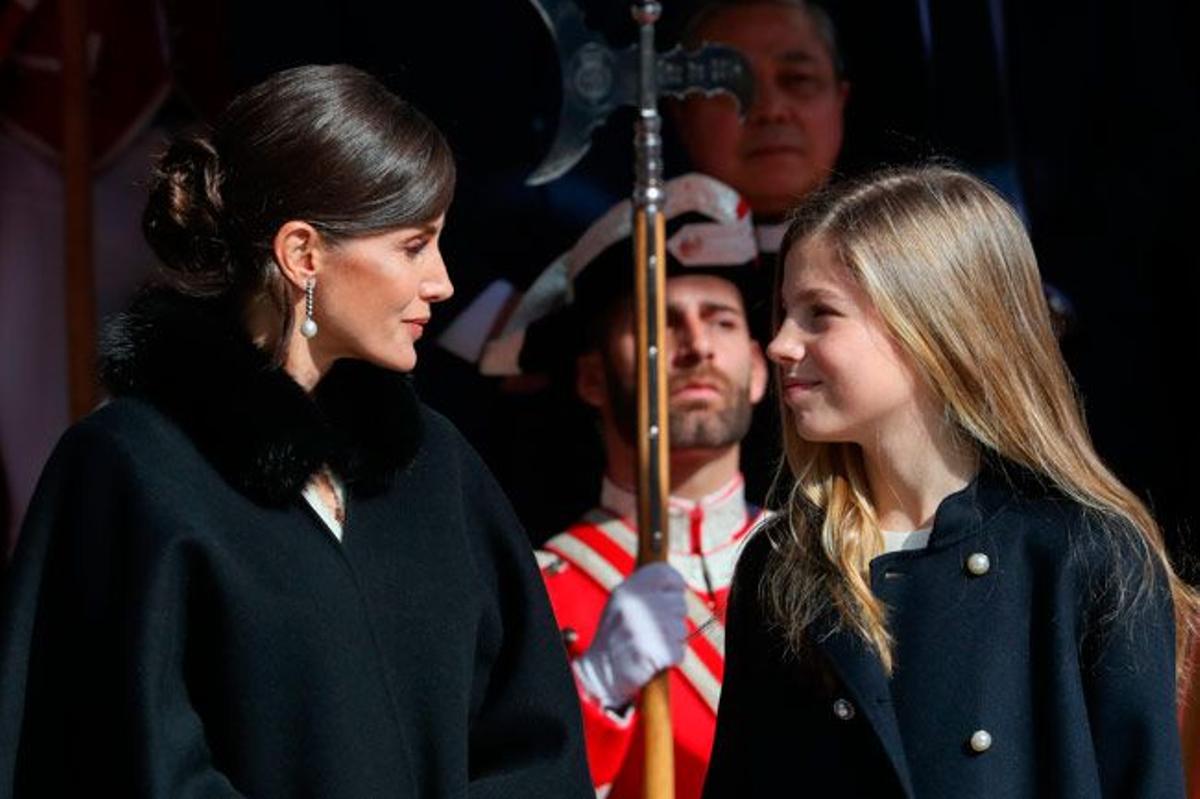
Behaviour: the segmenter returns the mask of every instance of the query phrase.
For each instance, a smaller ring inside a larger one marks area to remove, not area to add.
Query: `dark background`
[[[1064,342],[1099,452],[1123,480],[1149,501],[1175,549],[1200,520],[1192,499],[1200,485],[1191,373],[1195,364],[1197,268],[1194,210],[1200,136],[1194,14],[1184,2],[1115,3],[1018,0],[860,0],[828,4],[841,30],[852,85],[841,174],[851,174],[878,165],[945,155],[1000,181],[1025,210],[1045,278],[1074,301],[1078,321]],[[420,107],[445,131],[458,157],[461,179],[442,247],[458,293],[433,315],[442,325],[497,276],[523,287],[600,212],[629,192],[631,116],[621,112],[597,132],[591,153],[568,176],[543,188],[525,188],[521,182],[550,146],[557,109],[559,77],[551,40],[526,0],[493,0],[439,4],[260,0],[194,8],[178,3],[171,20],[176,35],[199,19],[209,32],[205,47],[180,47],[180,72],[187,99],[173,102],[169,119],[177,124],[277,69],[304,63],[349,62],[370,70]],[[535,540],[574,517],[589,501],[585,496],[546,496],[513,476],[524,461],[565,455],[495,450],[487,433],[503,403],[547,401],[535,398],[503,398],[452,356],[437,351],[428,337],[417,378],[426,400],[448,413],[480,447],[520,506],[532,514]],[[583,2],[591,21],[618,43],[629,41],[633,31],[625,2]],[[571,442],[563,468],[598,470],[599,456],[587,437]],[[693,3],[666,0],[660,38],[668,45]],[[673,174],[684,167],[678,147],[668,140],[668,161]]]

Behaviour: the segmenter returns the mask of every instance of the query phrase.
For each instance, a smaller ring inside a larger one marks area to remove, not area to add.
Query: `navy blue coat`
[[[765,623],[759,590],[772,532],[758,533],[739,562],[729,609],[726,672],[705,799],[760,797],[955,797],[1077,799],[1101,797],[1182,797],[1184,790],[1176,718],[1172,605],[1164,576],[1150,582],[1149,590],[1115,621],[1110,618],[1123,579],[1135,593],[1143,583],[1140,559],[1071,501],[1044,489],[1030,476],[989,466],[968,486],[939,505],[927,550],[890,553],[871,562],[871,589],[887,604],[896,645],[894,673],[889,680],[877,656],[856,635],[824,619],[799,655],[789,654],[777,631]]]

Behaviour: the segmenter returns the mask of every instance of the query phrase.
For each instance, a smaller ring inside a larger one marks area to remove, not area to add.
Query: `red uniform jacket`
[[[1188,665],[1189,675],[1186,694],[1180,704],[1180,724],[1185,773],[1187,781],[1188,799],[1200,799],[1200,643],[1193,643]]]
[[[675,745],[676,796],[680,799],[699,799],[713,739],[724,661],[724,611],[736,559],[748,535],[763,514],[745,503],[741,475],[722,489],[698,502],[670,499],[670,562],[683,576],[689,588],[687,626],[690,636],[683,661],[671,669],[669,678]],[[610,591],[634,570],[637,546],[635,496],[605,480],[600,507],[548,542],[539,556],[550,599],[572,662],[589,647]],[[580,690],[589,764],[598,795],[616,799],[641,799],[642,743],[636,710],[614,713]]]

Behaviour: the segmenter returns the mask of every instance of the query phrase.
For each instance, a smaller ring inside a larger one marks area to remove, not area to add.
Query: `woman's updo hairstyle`
[[[310,223],[329,242],[427,223],[446,211],[454,191],[455,169],[451,152],[440,131],[421,113],[365,72],[346,65],[300,67],[279,72],[236,97],[211,131],[183,135],[174,140],[155,168],[143,221],[144,235],[163,263],[168,278],[178,291],[194,296],[221,297],[244,303],[265,293],[284,316],[285,330],[290,329],[291,299],[272,257],[273,237],[283,224],[294,219]]]
[[[158,162],[151,177],[149,201],[143,217],[144,234],[165,266],[178,274],[174,282],[198,295],[219,292],[232,282],[231,265],[227,248],[221,234],[220,217],[221,213],[220,178],[216,153],[211,143],[203,135],[185,135],[176,139]]]

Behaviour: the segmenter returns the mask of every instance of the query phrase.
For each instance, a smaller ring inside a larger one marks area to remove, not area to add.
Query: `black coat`
[[[1030,476],[989,466],[964,490],[948,497],[937,511],[928,549],[887,554],[872,561],[871,587],[890,609],[890,628],[896,640],[894,676],[888,679],[877,656],[853,633],[824,619],[797,656],[787,654],[778,631],[764,622],[759,585],[770,549],[769,533],[755,535],[739,563],[729,609],[725,678],[705,799],[760,797],[896,797],[1094,799],[1098,797],[1183,797],[1175,702],[1173,617],[1165,577],[1151,581],[1151,590],[1114,621],[1110,617],[1122,578],[1137,592],[1145,563],[1069,501],[1041,488]]]
[[[572,680],[532,553],[507,503],[472,450],[445,420],[416,402],[404,377],[355,362],[337,363],[310,398],[207,303],[154,294],[144,297],[108,338],[105,376],[118,397],[67,432],[46,468],[4,581],[0,660],[0,797],[114,796],[131,797],[586,797],[591,795]],[[299,494],[321,463],[330,463],[348,487],[343,543],[338,543]]]

